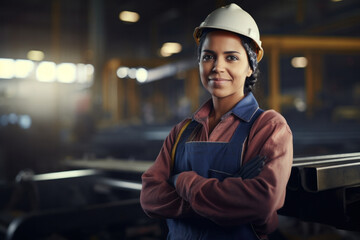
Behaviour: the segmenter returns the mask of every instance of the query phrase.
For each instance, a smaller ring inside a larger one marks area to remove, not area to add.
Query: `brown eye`
[[[202,61],[206,61],[204,62],[209,61],[214,59],[214,56],[209,54],[205,54],[204,56],[203,54]]]
[[[236,56],[234,55],[230,55],[225,58],[229,61],[236,61],[240,59]]]

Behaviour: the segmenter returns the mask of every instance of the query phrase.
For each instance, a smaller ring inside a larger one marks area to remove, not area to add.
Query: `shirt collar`
[[[224,115],[223,117],[225,117],[232,113],[236,116],[244,121],[249,122],[259,107],[259,106],[255,98],[251,92],[250,92],[240,101],[236,104],[234,108]],[[210,99],[201,106],[194,114],[193,119],[194,119],[200,122],[204,121],[208,118],[213,107],[212,100]]]
[[[247,122],[249,122],[259,107],[259,106],[255,98],[251,92],[250,92],[239,102],[236,105],[231,111],[232,113],[241,119]]]

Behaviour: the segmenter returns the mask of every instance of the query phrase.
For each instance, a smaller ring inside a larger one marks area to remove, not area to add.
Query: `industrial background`
[[[259,26],[265,54],[260,64],[260,79],[254,92],[263,109],[275,109],[286,118],[293,132],[295,159],[286,204],[281,213],[279,230],[272,235],[270,239],[359,239],[360,225],[360,9],[359,0],[240,0],[236,1],[212,0],[151,1],[147,0],[1,0],[0,5],[0,239],[164,239],[167,230],[162,221],[148,219],[139,208],[138,200],[140,175],[156,157],[165,138],[173,125],[193,113],[209,96],[202,87],[198,77],[197,50],[192,35],[193,31],[209,13],[218,7],[235,2],[252,15]]]

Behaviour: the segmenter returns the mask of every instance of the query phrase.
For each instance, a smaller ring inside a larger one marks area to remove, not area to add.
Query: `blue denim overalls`
[[[193,120],[184,131],[177,145],[176,150],[173,175],[185,171],[195,171],[200,175],[207,178],[216,178],[221,181],[239,171],[242,161],[242,156],[243,146],[253,123],[263,111],[259,107],[253,95],[250,93],[236,105],[232,111],[234,114],[239,116],[242,120],[229,142],[210,142],[192,141],[186,142],[187,140],[199,123]],[[177,239],[182,240],[189,239],[220,240],[218,239],[255,240],[259,239],[250,224],[246,224],[228,227],[220,226],[209,220],[199,216],[192,219],[167,219],[169,231],[167,239]]]

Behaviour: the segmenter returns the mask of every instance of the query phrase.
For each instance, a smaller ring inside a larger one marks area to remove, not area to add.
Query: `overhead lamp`
[[[116,73],[119,78],[124,78],[128,76],[129,68],[127,67],[120,67],[118,68]]]
[[[37,50],[31,50],[27,53],[27,57],[29,60],[38,61],[39,61],[43,60],[45,55],[44,52]]]
[[[38,81],[43,82],[54,82],[56,78],[56,64],[53,62],[44,61],[39,64],[36,70],[36,77]]]
[[[292,57],[291,63],[294,68],[305,68],[307,66],[308,62],[307,58],[303,57],[294,57],[293,59]]]
[[[175,54],[181,52],[182,48],[182,45],[180,43],[174,42],[167,42],[163,44],[160,50],[160,52],[161,56],[165,57],[172,56],[170,55]]]
[[[6,79],[10,79],[14,77],[15,73],[15,61],[12,59],[4,58],[0,58],[0,78]]]
[[[83,64],[79,63],[81,64],[77,64],[76,70],[77,74],[77,81],[80,83],[92,83],[94,74],[94,69],[93,65],[89,64]]]
[[[76,78],[76,65],[72,63],[62,63],[58,65],[57,66],[57,78],[59,82],[66,83],[71,83],[75,82]]]
[[[130,11],[122,11],[121,13],[120,11],[119,18],[120,20],[126,22],[132,22],[130,23],[138,22],[140,18],[140,15],[138,13]]]
[[[132,79],[136,79],[136,75],[137,69],[135,68],[130,68],[128,72],[128,77]]]
[[[144,68],[139,68],[138,70],[137,68],[136,75],[136,80],[141,83],[147,82],[146,81],[148,78],[148,71]]]
[[[15,59],[15,76],[18,78],[24,78],[28,77],[33,70],[34,66],[34,62],[30,60],[17,59],[16,61]]]

